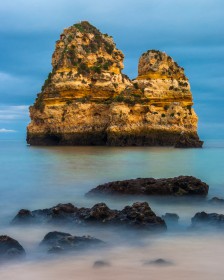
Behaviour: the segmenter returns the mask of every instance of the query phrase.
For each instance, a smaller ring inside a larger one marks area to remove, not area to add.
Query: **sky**
[[[142,53],[149,49],[156,49],[164,51],[183,67],[190,82],[194,100],[194,108],[199,118],[199,134],[202,139],[224,139],[224,97],[223,93],[224,79],[224,0],[115,0],[111,1],[95,0],[12,0],[1,2],[0,8],[0,139],[25,139],[26,127],[29,122],[29,114],[28,109],[34,102],[37,94],[51,69],[51,57],[55,47],[55,43],[63,29],[82,20],[87,20],[103,32],[113,36],[118,48],[122,50],[125,56],[125,67],[123,72],[131,78],[137,77],[138,59]]]

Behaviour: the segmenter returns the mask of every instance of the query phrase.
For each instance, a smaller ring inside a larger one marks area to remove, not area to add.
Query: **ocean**
[[[100,184],[111,181],[143,177],[165,178],[183,175],[193,175],[210,185],[208,199],[217,196],[224,199],[224,141],[206,141],[203,149],[181,149],[153,147],[29,147],[24,141],[10,140],[12,141],[1,140],[0,145],[0,235],[6,234],[18,240],[28,253],[24,261],[0,265],[0,279],[7,280],[33,280],[42,279],[46,280],[95,279],[101,280],[110,279],[173,279],[205,279],[221,280],[224,276],[224,268],[222,264],[224,257],[223,243],[224,237],[221,232],[214,230],[192,231],[190,227],[192,218],[196,212],[203,211],[224,214],[224,206],[216,206],[196,200],[168,198],[164,199],[144,197],[99,197],[85,197],[85,193]],[[180,216],[179,226],[168,227],[167,233],[155,235],[144,235],[110,228],[88,227],[79,227],[67,228],[47,225],[31,226],[13,226],[9,224],[20,208],[33,210],[52,207],[59,203],[71,203],[79,207],[90,207],[99,202],[105,202],[111,209],[121,209],[137,201],[147,201],[154,212],[158,215],[162,215],[167,212],[176,213]],[[38,249],[38,245],[46,233],[54,230],[68,232],[74,235],[90,235],[102,240],[111,245],[106,248],[77,253],[66,256],[55,257],[41,254]],[[144,265],[148,262],[162,257],[170,262],[169,266]],[[98,260],[107,261],[110,265],[96,269],[92,264]]]

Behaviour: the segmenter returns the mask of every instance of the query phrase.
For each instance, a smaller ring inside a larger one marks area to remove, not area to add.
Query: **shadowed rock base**
[[[34,133],[28,132],[27,137],[27,143],[31,145],[43,146],[48,145],[62,145],[68,146],[72,145],[91,146],[173,146],[179,148],[201,148],[203,144],[203,141],[200,141],[197,133],[186,133],[182,134],[179,132],[174,132],[163,130],[144,130],[134,133],[120,133],[101,131],[97,132],[67,133]]]

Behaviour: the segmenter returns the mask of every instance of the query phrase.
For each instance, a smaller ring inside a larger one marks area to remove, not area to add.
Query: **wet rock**
[[[69,225],[85,225],[89,224],[94,225],[108,225],[123,226],[131,228],[143,228],[147,230],[162,230],[166,229],[166,225],[163,219],[159,217],[152,211],[147,202],[136,202],[131,206],[127,206],[122,210],[113,210],[108,207],[105,203],[99,203],[95,205],[91,208],[78,208],[69,203],[70,209],[74,209],[71,211],[65,212],[62,204],[60,204],[60,210],[59,214],[55,214],[55,209],[58,209],[58,206],[47,209],[40,210],[36,210],[31,212],[32,218],[33,223],[61,223]],[[24,219],[20,219],[20,211],[13,220],[13,224],[23,224]],[[58,233],[51,233],[51,236],[57,236]]]
[[[15,223],[18,219],[19,220],[23,223],[27,223],[28,224],[33,222],[33,220],[34,216],[33,216],[31,211],[26,209],[21,209],[18,213],[14,220],[12,222],[13,224],[15,220]]]
[[[81,237],[77,236],[73,236],[67,233],[59,232],[49,232],[40,243],[40,246],[44,246],[48,248],[48,252],[51,253],[60,253],[64,252],[80,250],[87,249],[99,246],[103,246],[104,242],[98,239],[94,238],[90,236],[83,236]]]
[[[43,246],[53,246],[56,242],[57,244],[57,241],[65,237],[72,236],[71,234],[62,232],[54,231],[52,232],[48,232],[50,233],[46,234],[44,238],[40,244],[41,246],[45,245]]]
[[[55,207],[52,208],[52,212],[56,215],[64,215],[66,213],[74,213],[79,209],[73,205],[74,204],[68,203],[66,204],[59,204]]]
[[[220,228],[224,228],[224,216],[223,214],[211,213],[201,212],[197,212],[194,217],[191,219],[192,225],[193,228],[210,227]]]
[[[170,225],[178,224],[179,216],[177,214],[173,213],[164,213],[166,214],[162,216],[162,220],[163,218],[167,224],[172,224]]]
[[[19,242],[12,238],[6,235],[1,235],[0,238],[0,260],[2,261],[14,259],[17,259],[25,256],[25,251],[23,247],[19,244]]]
[[[175,148],[200,148],[202,147],[204,142],[200,140],[197,134],[191,135],[189,136],[188,134],[184,133],[182,134],[181,134],[179,139],[178,140],[175,144]]]
[[[87,222],[97,222],[104,223],[109,222],[117,217],[118,211],[114,210],[112,210],[104,203],[99,203],[90,208],[81,208],[78,214],[79,219],[84,221]]]
[[[119,221],[120,223],[124,223],[130,226],[133,226],[137,228],[150,228],[151,230],[162,229],[166,229],[166,225],[164,221],[164,220],[159,217],[157,217],[153,211],[152,211],[147,202],[136,202],[131,206],[127,206],[121,211],[120,212],[119,217]]]
[[[213,199],[208,200],[209,203],[216,205],[222,205],[223,204],[224,206],[224,199],[216,197],[211,198]]]
[[[16,225],[19,224],[50,223],[62,223],[70,221],[75,218],[75,213],[77,212],[78,208],[73,205],[74,204],[68,203],[66,204],[59,204],[51,208],[45,209],[41,209],[32,211],[26,210],[23,209],[19,211],[12,221],[12,224]]]
[[[110,263],[106,261],[100,260],[96,261],[95,261],[93,265],[94,268],[96,268],[109,267],[110,265]]]
[[[205,183],[201,181],[201,180],[191,176],[181,176],[177,177],[164,179],[144,178],[110,182],[105,184],[100,185],[94,188],[87,193],[87,196],[103,194],[110,195],[116,195],[120,194],[129,195],[158,195],[165,196],[163,195],[178,196],[206,196],[208,192],[209,186]]]
[[[146,261],[145,260],[144,265],[151,265],[164,266],[168,266],[173,265],[173,263],[167,260],[160,258],[158,259]]]

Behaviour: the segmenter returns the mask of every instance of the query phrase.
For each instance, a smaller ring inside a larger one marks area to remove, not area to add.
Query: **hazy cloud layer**
[[[12,130],[18,120],[18,129],[24,131],[28,120],[27,106],[24,112],[18,105],[22,104],[31,105],[34,101],[48,73],[51,69],[51,57],[55,43],[63,29],[81,20],[88,20],[102,31],[113,36],[117,46],[125,53],[125,67],[124,72],[133,78],[137,75],[137,67],[139,55],[148,49],[159,49],[168,53],[184,68],[190,80],[195,102],[195,108],[199,116],[201,128],[206,127],[201,125],[207,123],[224,123],[223,113],[224,101],[223,91],[224,79],[223,75],[224,71],[224,0],[184,0],[180,1],[174,0],[124,0],[120,1],[116,0],[107,2],[100,0],[91,1],[71,0],[29,0],[13,0],[0,3],[0,16],[1,20],[0,31],[1,40],[0,49],[0,127]],[[19,118],[13,118],[15,111],[20,109]],[[2,122],[7,122],[11,127],[2,126]],[[210,128],[201,131],[208,133]]]
[[[6,120],[17,119],[22,119],[27,118],[28,110],[28,106],[24,105],[20,105],[16,106],[0,106],[0,121]]]
[[[3,128],[0,128],[0,133],[12,133],[13,131],[13,133],[17,131],[8,129]]]

